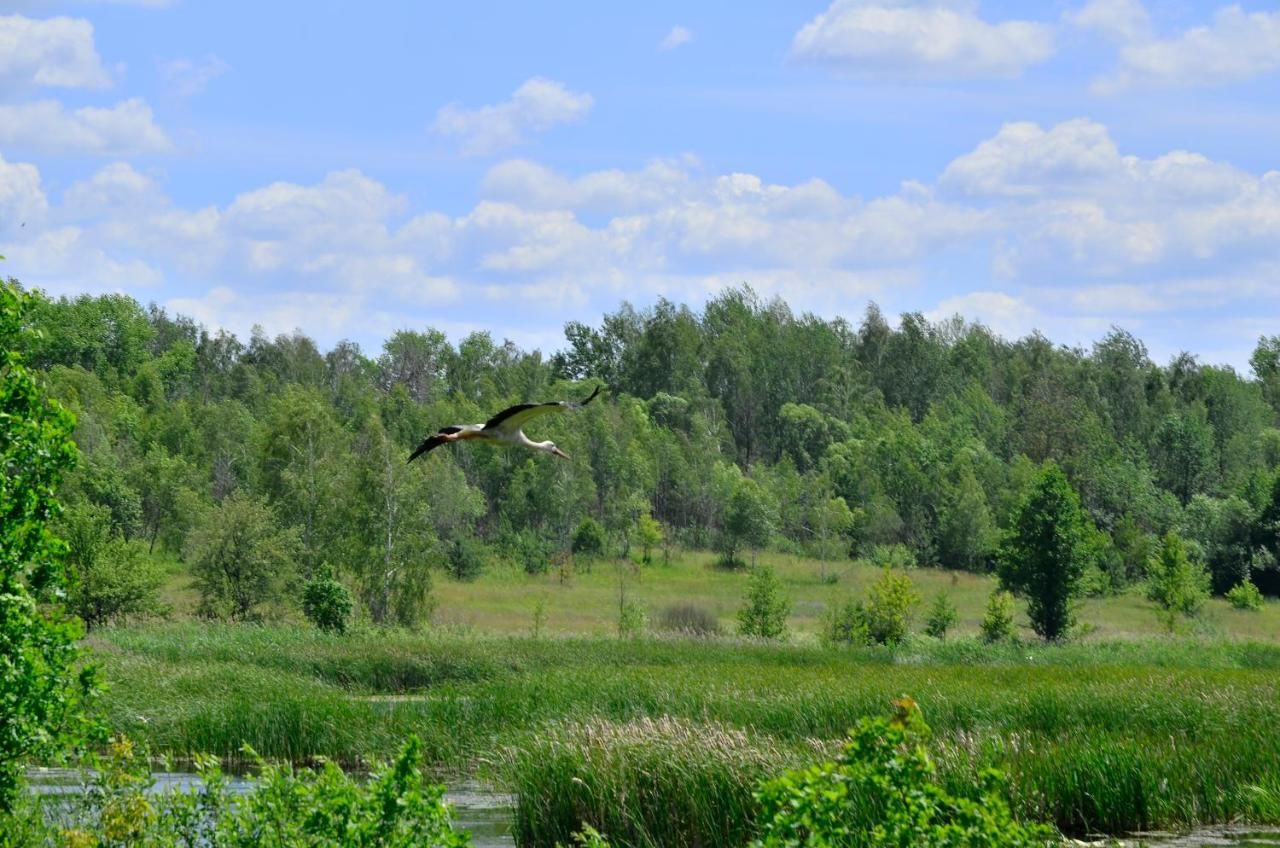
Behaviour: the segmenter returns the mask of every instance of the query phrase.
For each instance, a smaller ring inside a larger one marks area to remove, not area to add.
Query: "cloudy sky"
[[[255,322],[272,334],[301,328],[326,345],[348,337],[374,351],[395,328],[437,326],[454,337],[480,327],[529,347],[558,348],[566,319],[594,321],[625,299],[641,307],[660,296],[697,305],[724,286],[745,282],[800,309],[858,319],[870,299],[889,313],[963,314],[1012,337],[1039,328],[1058,342],[1087,344],[1116,323],[1140,335],[1161,362],[1182,348],[1244,369],[1258,335],[1280,333],[1280,3],[1201,0],[834,0],[724,4],[560,2],[422,3],[264,3],[146,0],[64,3],[0,0],[0,255],[0,271],[55,294],[118,291],[245,334]]]

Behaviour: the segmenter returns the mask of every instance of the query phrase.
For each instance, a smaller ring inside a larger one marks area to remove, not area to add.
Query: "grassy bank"
[[[113,687],[105,702],[110,722],[166,752],[234,754],[244,741],[271,757],[331,756],[349,762],[390,754],[411,731],[423,737],[427,760],[455,774],[481,774],[521,793],[521,829],[535,845],[562,839],[585,818],[608,829],[610,810],[680,819],[647,822],[658,833],[682,827],[689,844],[716,842],[708,823],[742,819],[757,779],[838,740],[860,716],[882,713],[891,698],[908,692],[924,706],[944,780],[960,787],[983,765],[1002,766],[1013,778],[1013,801],[1020,814],[1053,820],[1070,832],[1107,831],[1232,819],[1280,820],[1280,646],[1241,642],[1168,640],[990,647],[966,640],[854,651],[680,640],[542,639],[449,634],[368,633],[336,638],[301,629],[187,625],[101,631],[92,641]],[[636,799],[691,798],[698,815]],[[734,739],[728,761],[711,750],[727,733]],[[660,753],[677,747],[691,753],[680,760]],[[687,735],[679,745],[662,741],[678,731]]]

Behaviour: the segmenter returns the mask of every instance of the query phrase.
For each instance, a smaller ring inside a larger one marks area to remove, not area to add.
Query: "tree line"
[[[564,348],[548,356],[478,332],[453,343],[433,328],[400,330],[374,352],[344,340],[325,352],[301,331],[272,338],[256,329],[247,341],[120,295],[53,298],[29,291],[24,358],[75,417],[81,461],[63,483],[59,533],[69,541],[77,611],[91,625],[146,610],[165,563],[181,559],[196,577],[203,615],[233,619],[263,617],[309,592],[343,607],[345,586],[370,621],[411,625],[429,616],[433,579],[469,579],[500,556],[533,573],[563,566],[575,548],[626,555],[670,542],[717,549],[726,565],[748,562],[762,549],[784,550],[828,561],[857,556],[880,562],[994,572],[1024,504],[1052,466],[1060,502],[1080,505],[1072,542],[1087,590],[1105,594],[1144,579],[1166,533],[1175,532],[1221,594],[1248,581],[1267,594],[1280,594],[1280,428],[1280,336],[1260,338],[1247,376],[1184,353],[1157,365],[1136,337],[1117,327],[1088,349],[1055,345],[1039,333],[1011,341],[958,317],[935,323],[908,312],[893,327],[873,304],[857,323],[800,314],[745,287],[724,290],[699,311],[664,300],[645,310],[624,305],[594,326],[569,322]],[[536,438],[550,437],[574,459],[570,463],[487,448],[441,450],[410,466],[404,462],[414,443],[445,423],[481,421],[511,402],[583,396],[599,382],[609,387],[603,402],[538,424]]]

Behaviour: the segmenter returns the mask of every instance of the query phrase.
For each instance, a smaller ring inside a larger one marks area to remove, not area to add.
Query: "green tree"
[[[820,570],[820,579],[825,582],[827,578],[826,567],[828,560],[834,558],[835,549],[831,541],[844,539],[845,544],[841,546],[847,552],[847,540],[845,536],[853,529],[856,518],[843,497],[822,497],[810,510],[809,521],[819,542]]]
[[[92,670],[77,672],[79,624],[65,618],[56,600],[63,587],[62,561],[66,547],[49,526],[61,509],[56,494],[62,475],[76,463],[77,451],[71,437],[75,423],[69,413],[48,397],[24,363],[25,353],[35,339],[28,326],[31,301],[14,280],[0,281],[0,694],[0,809],[9,810],[18,791],[25,763],[31,758],[56,756],[86,737],[85,707],[96,688]]]
[[[927,615],[925,632],[930,636],[940,639],[944,639],[947,633],[956,623],[958,619],[958,613],[954,604],[946,593],[938,593]]]
[[[1176,618],[1179,614],[1189,617],[1196,615],[1208,599],[1210,578],[1203,566],[1191,560],[1182,539],[1171,530],[1162,540],[1159,550],[1148,563],[1148,599],[1156,603],[1160,611],[1162,619],[1170,631],[1174,629]]]
[[[126,540],[112,532],[109,510],[104,507],[81,502],[67,509],[59,526],[69,546],[67,561],[71,577],[67,597],[68,609],[82,619],[88,629],[117,620],[160,613],[163,608],[158,596],[165,575],[139,540]]]
[[[1011,640],[1014,636],[1014,597],[1009,591],[995,590],[989,596],[980,628],[984,642],[992,643]]]
[[[1155,431],[1152,447],[1152,459],[1159,483],[1177,496],[1182,505],[1186,505],[1193,495],[1205,491],[1211,482],[1217,464],[1212,429],[1206,422],[1186,415],[1168,415]]]
[[[863,602],[852,598],[847,598],[830,606],[824,613],[822,637],[826,644],[836,646],[862,646],[870,643],[866,609]]]
[[[355,440],[355,491],[350,495],[353,525],[345,536],[349,552],[345,560],[356,574],[361,601],[374,623],[413,627],[421,623],[432,612],[432,566],[443,564],[445,557],[431,523],[431,503],[435,494],[421,485],[422,479],[404,460],[405,451],[392,440],[377,417],[367,418]]]
[[[776,510],[759,484],[750,478],[742,477],[735,485],[727,506],[721,544],[722,559],[726,565],[736,565],[740,563],[738,552],[744,546],[752,548],[752,563],[754,567],[755,552],[768,544],[775,521]]]
[[[867,625],[870,638],[876,643],[890,645],[900,644],[906,637],[910,628],[913,607],[920,603],[920,596],[909,576],[885,567],[880,577],[869,587],[866,608]]]
[[[961,468],[958,479],[945,495],[939,518],[938,554],[941,564],[945,567],[976,571],[987,571],[998,544],[998,533],[982,488],[970,464],[966,463]]]
[[[1071,602],[1077,596],[1086,563],[1086,554],[1083,549],[1085,522],[1078,497],[1060,468],[1052,460],[1043,466],[1036,480],[1015,514],[1013,524],[1001,550],[999,576],[1004,586],[1027,599],[1029,616],[1033,628],[1042,638],[1052,641],[1063,637],[1071,623]]]
[[[743,607],[738,611],[739,631],[744,635],[770,639],[778,639],[785,635],[787,617],[790,611],[790,603],[780,580],[772,567],[761,565],[752,569],[749,579],[747,594]]]
[[[606,548],[607,539],[604,527],[592,517],[588,516],[582,519],[574,533],[571,545],[571,550],[576,556],[581,557],[587,566],[586,570],[590,572],[590,565],[593,560],[603,556]]]
[[[663,544],[665,538],[662,525],[651,516],[647,511],[639,516],[637,528],[637,541],[642,551],[642,561],[647,564],[651,562],[651,550]]]
[[[240,621],[256,618],[262,605],[279,599],[294,573],[299,541],[296,529],[280,529],[274,509],[261,498],[236,492],[215,507],[208,509],[188,537],[186,552],[201,597],[200,610],[203,615]]]

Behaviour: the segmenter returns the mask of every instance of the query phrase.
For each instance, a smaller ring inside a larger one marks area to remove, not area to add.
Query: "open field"
[[[478,776],[521,792],[522,828],[534,845],[562,839],[585,818],[611,824],[608,799],[642,791],[698,796],[700,786],[714,786],[701,821],[722,821],[725,804],[748,805],[755,782],[775,767],[807,760],[837,741],[860,716],[882,713],[891,698],[907,692],[921,703],[935,732],[934,747],[947,782],[966,785],[982,765],[997,765],[1010,772],[1014,805],[1024,815],[1049,818],[1071,832],[1105,831],[1233,819],[1280,821],[1280,647],[1243,641],[1156,640],[990,647],[968,639],[942,643],[922,639],[899,649],[838,650],[675,639],[547,638],[368,632],[337,638],[301,628],[182,625],[101,631],[91,641],[113,687],[105,701],[112,725],[147,740],[158,752],[234,754],[245,741],[267,756],[301,759],[320,754],[349,762],[389,754],[410,731],[424,738],[428,759],[447,774]],[[635,768],[671,744],[665,721],[692,735],[686,759],[658,757],[666,769]],[[728,768],[717,755],[721,733],[738,733],[744,768]],[[630,743],[603,756],[598,749],[609,734]],[[587,777],[596,794],[575,790]],[[692,832],[685,845],[712,836]]]
[[[544,634],[606,635],[616,633],[620,571],[615,561],[600,560],[587,572],[580,568],[564,583],[554,570],[534,577],[506,564],[494,564],[474,581],[461,582],[437,574],[433,591],[437,604],[433,619],[436,627],[528,636],[533,627],[535,608],[542,601]],[[715,554],[702,551],[673,551],[670,564],[663,565],[661,552],[655,552],[653,565],[628,567],[623,570],[627,598],[642,603],[653,621],[666,605],[696,603],[714,614],[727,634],[737,629],[735,616],[747,584],[747,571],[723,569],[715,564]],[[811,642],[820,629],[822,610],[845,597],[864,597],[866,588],[881,575],[878,569],[863,561],[822,563],[813,559],[771,552],[759,555],[758,562],[775,566],[793,603],[789,623],[797,642]],[[1164,637],[1165,631],[1139,586],[1119,596],[1082,599],[1076,612],[1085,641]],[[956,637],[976,636],[988,596],[997,586],[993,576],[921,567],[908,572],[924,600],[916,610],[916,629],[920,629],[927,606],[938,593],[948,593],[960,617],[953,633]],[[1179,625],[1184,631],[1206,637],[1280,642],[1280,602],[1269,600],[1259,612],[1238,611],[1221,598],[1212,598],[1197,621]],[[198,598],[188,574],[172,563],[162,597],[177,619],[192,618]],[[1024,616],[1019,615],[1020,632],[1029,639],[1034,639]],[[834,583],[820,579],[823,574],[836,575]]]

